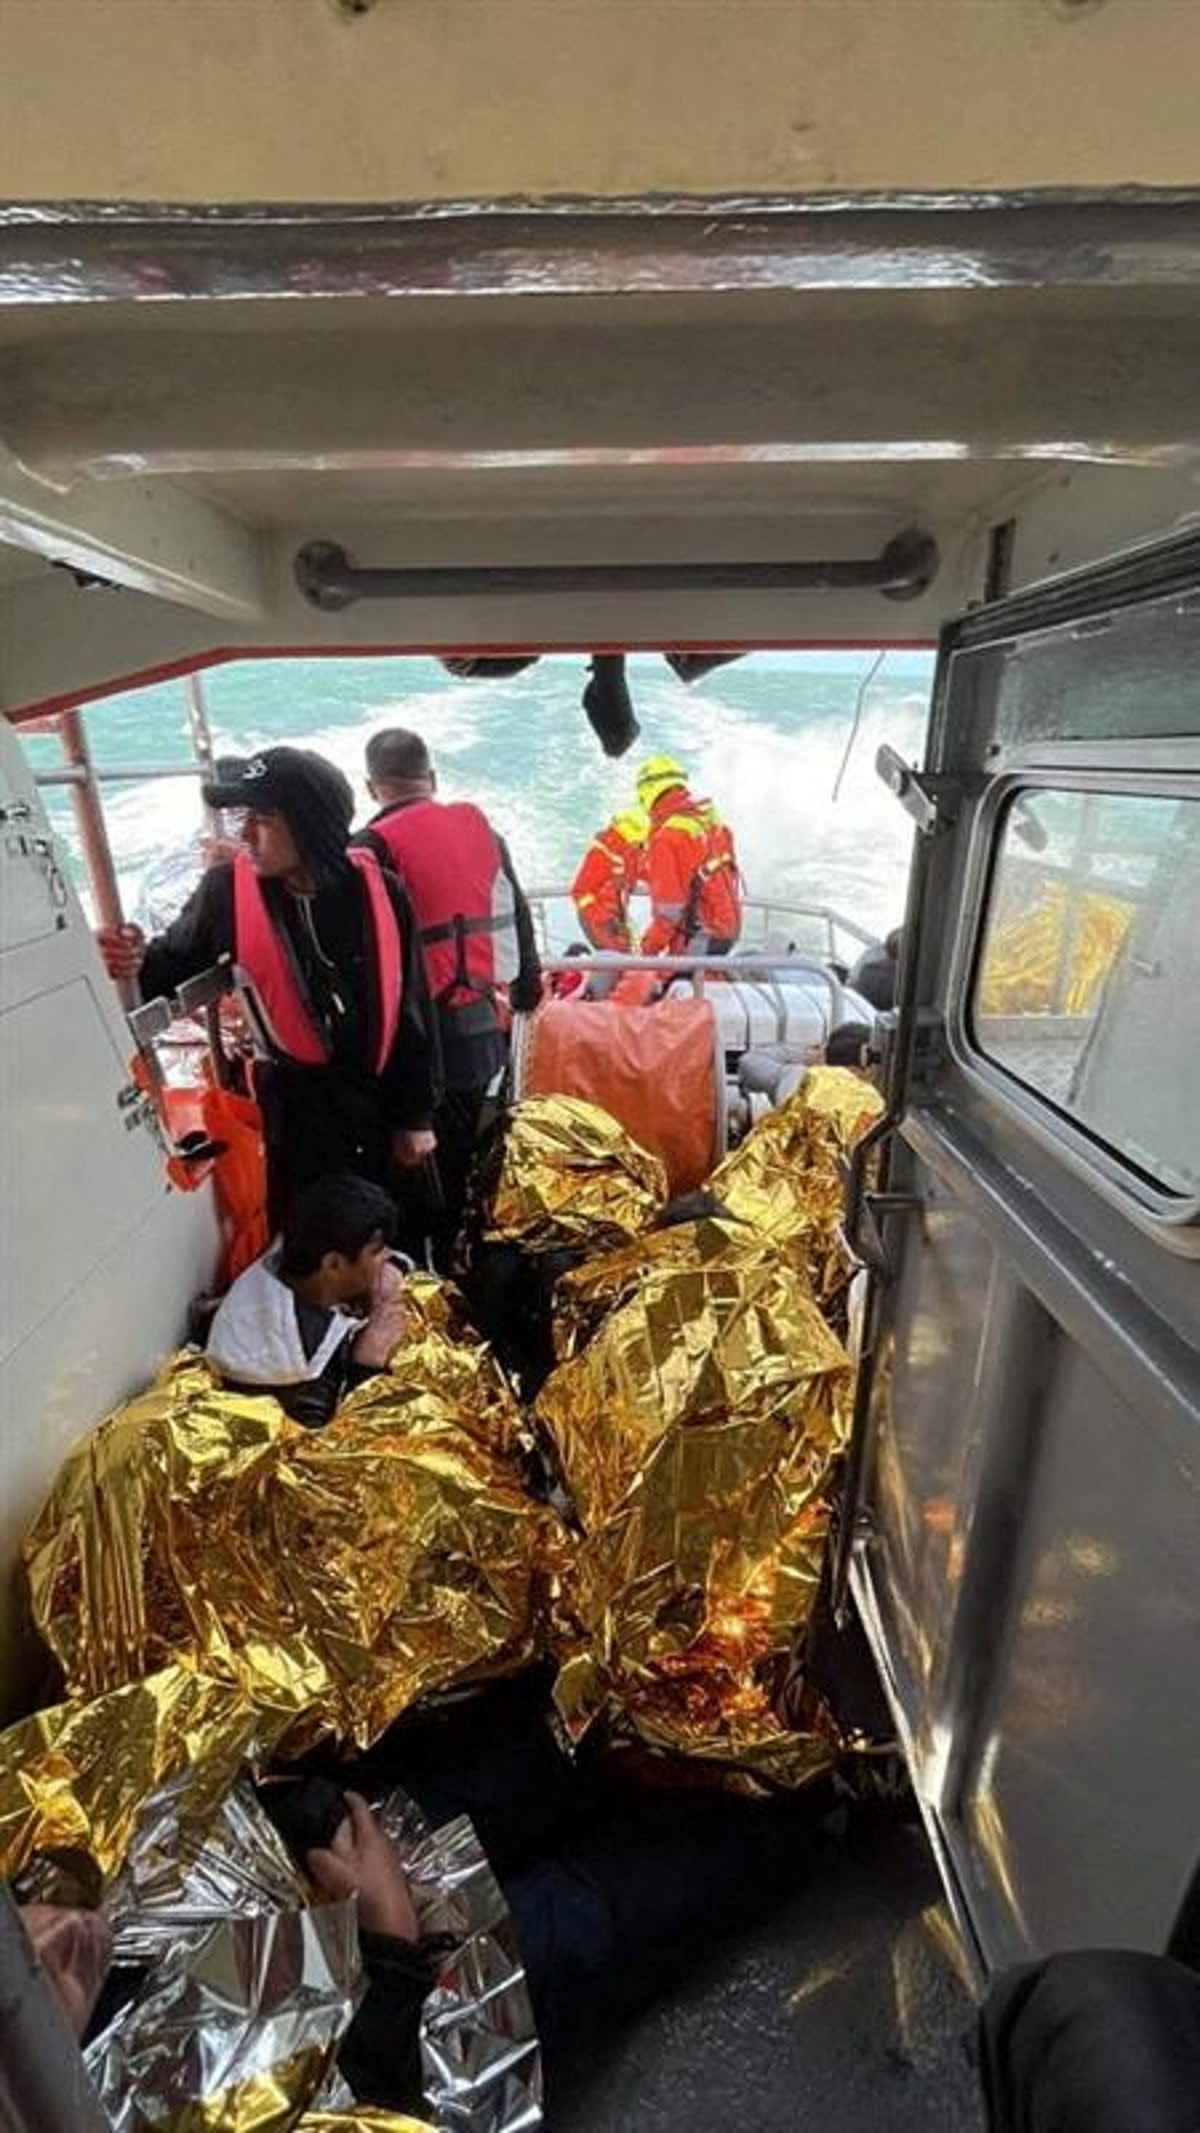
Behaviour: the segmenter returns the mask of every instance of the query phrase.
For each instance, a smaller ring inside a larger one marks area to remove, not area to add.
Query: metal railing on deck
[[[183,678],[193,758],[184,763],[108,764],[98,768],[93,759],[81,708],[61,711],[45,722],[45,729],[58,735],[65,759],[61,765],[34,771],[38,787],[66,786],[71,796],[89,883],[100,925],[121,926],[125,916],[100,788],[106,785],[178,778],[201,778],[211,775],[214,759],[212,737],[200,678],[194,674]]]
[[[743,930],[739,945],[739,953],[767,947],[767,936],[776,931],[788,934],[797,926],[816,925],[824,934],[823,958],[827,961],[852,961],[863,948],[875,945],[877,936],[833,907],[821,902],[747,896],[743,898]],[[550,906],[565,906],[567,914],[573,911],[568,887],[534,887],[527,892],[540,952],[544,962],[561,953],[568,943],[554,937]],[[639,893],[631,901],[634,911],[644,908],[648,919],[648,903]],[[569,916],[562,931],[578,937],[579,927]],[[843,955],[839,935],[844,935],[853,946]],[[634,924],[635,936],[641,929]]]

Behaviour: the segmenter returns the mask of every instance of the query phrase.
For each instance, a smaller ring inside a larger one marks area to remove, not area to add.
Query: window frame
[[[1040,791],[1092,793],[1109,797],[1185,799],[1200,807],[1200,746],[1195,742],[1108,742],[1101,757],[1094,743],[1060,743],[1050,749],[1028,749],[1012,755],[988,782],[977,809],[967,857],[961,918],[954,945],[948,984],[947,1038],[952,1055],[968,1080],[1005,1114],[1168,1249],[1200,1257],[1200,1189],[1188,1196],[1162,1187],[1111,1144],[984,1052],[974,1036],[974,999],[980,973],[1009,809],[1019,795]]]

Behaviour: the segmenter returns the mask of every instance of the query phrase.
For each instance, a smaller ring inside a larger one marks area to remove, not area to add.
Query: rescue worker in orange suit
[[[733,837],[710,801],[692,798],[684,768],[670,756],[658,755],[643,763],[637,775],[638,802],[649,816],[645,871],[652,913],[640,945],[647,955],[725,954],[733,947],[741,930],[741,885]]]
[[[594,950],[629,952],[633,944],[628,902],[642,875],[649,822],[640,810],[627,810],[617,814],[592,838],[573,880],[570,892],[581,927]]]
[[[432,1121],[440,1090],[436,1027],[412,914],[403,889],[373,854],[349,850],[353,790],[338,769],[312,751],[279,745],[248,759],[224,759],[203,791],[209,806],[242,812],[241,850],[207,870],[180,915],[149,943],[137,926],[100,929],[96,939],[111,977],[139,979],[144,997],[164,995],[223,958],[231,962],[256,1039],[255,1091],[263,1112],[270,1219],[276,1228],[291,1197],[325,1173],[347,1170],[381,1184],[425,1162],[435,1148]]]
[[[373,734],[366,750],[367,782],[379,809],[359,839],[396,871],[412,906],[438,1025],[444,1092],[435,1120],[442,1205],[434,1210],[430,1228],[436,1264],[447,1267],[461,1220],[483,1108],[508,1060],[508,1010],[533,1011],[539,1004],[543,982],[530,911],[504,842],[479,806],[464,801],[444,803],[436,797],[436,775],[424,739],[415,733],[395,727]]]

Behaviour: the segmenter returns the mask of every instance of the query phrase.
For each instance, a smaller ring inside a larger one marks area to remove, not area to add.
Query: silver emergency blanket
[[[225,1919],[158,1958],[142,1991],[88,2049],[86,2062],[116,2133],[140,2133],[147,2127],[178,2133],[212,2127],[224,2133],[260,2133],[292,2125],[308,2099],[319,2092],[361,1995],[362,1976],[354,1902]]]
[[[443,1936],[448,1944],[423,2010],[420,2041],[426,2103],[436,2124],[450,2133],[532,2133],[541,2126],[543,2085],[540,2051],[523,1967],[507,1905],[470,1821],[462,1816],[432,1831],[408,1796],[395,1791],[380,1809],[381,1824],[402,1854],[423,1940]]]
[[[151,1965],[145,1988],[89,2047],[88,2064],[118,2132],[259,2133],[294,2125],[299,2110],[348,2111],[353,2104],[334,2059],[364,1989],[352,1904],[312,1907],[309,1889],[249,1784],[238,1784],[226,1797],[202,1843],[181,1843],[175,1781],[152,1800],[108,1900],[116,1962]],[[432,1831],[409,1796],[396,1790],[378,1808],[381,1823],[402,1855],[424,1942],[438,1947],[436,1977],[422,2014],[420,2046],[429,2118],[445,2133],[533,2133],[541,2125],[542,2065],[524,1973],[504,1899],[469,1820],[461,1818]]]
[[[250,1786],[243,1781],[226,1797],[203,1841],[190,1857],[181,1847],[175,1796],[179,1784],[168,1786],[148,1804],[124,1867],[106,1904],[113,1933],[113,1960],[119,1964],[145,1964],[184,1944],[193,1945],[215,1924],[230,1918],[304,1909],[311,1901],[311,1891]]]

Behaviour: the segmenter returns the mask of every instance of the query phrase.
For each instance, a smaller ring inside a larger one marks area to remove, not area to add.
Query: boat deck
[[[856,1818],[847,1830],[822,1840],[808,1886],[768,1920],[723,1942],[678,1987],[589,2060],[578,2056],[547,2115],[551,2133],[690,2133],[707,2126],[735,2133],[981,2133],[984,2123],[975,2068],[973,2006],[955,1965],[952,1937],[933,1865],[919,1828],[905,1821]]]

